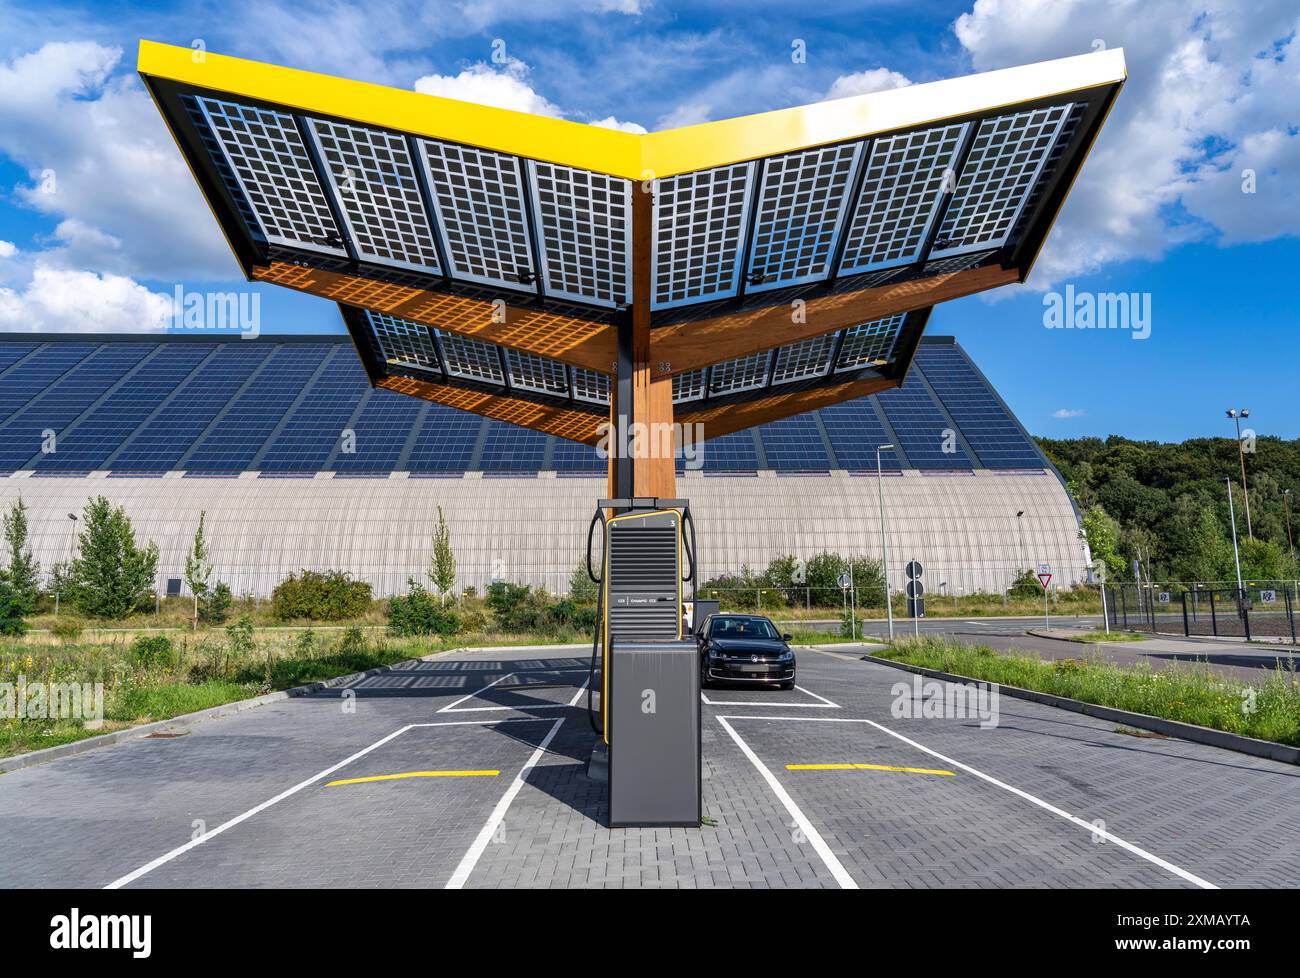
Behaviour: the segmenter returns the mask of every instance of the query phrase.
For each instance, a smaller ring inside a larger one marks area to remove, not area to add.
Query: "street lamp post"
[[[1293,560],[1295,556],[1295,549],[1292,535],[1290,502],[1292,491],[1290,488],[1283,490],[1288,544],[1288,549]]]
[[[1250,513],[1249,498],[1244,460],[1244,450],[1242,445],[1240,421],[1250,416],[1250,410],[1246,408],[1239,409],[1228,409],[1226,413],[1228,417],[1234,420],[1236,426],[1238,450],[1244,501],[1245,514],[1248,528],[1248,537],[1253,540],[1253,532]]]
[[[1231,479],[1226,477],[1224,481],[1227,486],[1234,554],[1234,559],[1238,589],[1238,600],[1239,614],[1244,602],[1244,589],[1240,565],[1237,532],[1235,521],[1235,508],[1233,502]]]
[[[1016,512],[1019,543],[1018,561],[1022,566],[1017,568],[1018,572],[1026,567],[1025,560],[1024,542],[1023,533],[1023,522],[1024,510]]]
[[[883,477],[881,459],[881,451],[893,449],[893,444],[879,445],[876,450],[878,485],[878,492],[881,526],[882,548],[882,570],[885,582],[885,600],[888,624],[888,632],[891,642],[894,637],[894,627],[890,591],[885,516],[883,497]]]
[[[64,571],[65,575],[70,567],[72,556],[74,550],[76,535],[76,526],[77,516],[72,513],[66,514],[71,522],[72,533],[71,531],[69,546],[69,557],[68,564]],[[55,589],[55,605],[54,614],[57,618],[59,611],[62,581]]]

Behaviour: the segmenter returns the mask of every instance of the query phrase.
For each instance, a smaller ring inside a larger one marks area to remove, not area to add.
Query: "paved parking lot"
[[[799,652],[799,689],[709,689],[703,709],[704,807],[710,824],[698,829],[608,829],[604,784],[587,779],[585,767],[594,737],[585,712],[586,658],[577,649],[452,654],[323,693],[199,724],[184,736],[130,742],[0,776],[0,885],[99,887],[311,886],[1026,887],[1295,887],[1300,880],[1300,768],[1176,740],[1133,738],[1098,720],[1004,697],[997,705],[995,726],[975,716],[901,717],[896,684],[911,689],[912,675],[831,651]]]

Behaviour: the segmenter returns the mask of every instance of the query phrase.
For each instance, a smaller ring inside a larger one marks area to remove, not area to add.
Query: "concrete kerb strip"
[[[0,775],[131,740],[188,728],[204,721],[222,718],[266,705],[304,696],[410,666],[418,662],[429,661],[458,653],[499,652],[529,650],[552,650],[586,647],[579,645],[548,645],[544,646],[502,646],[457,648],[350,674],[224,704],[168,719],[144,724],[52,747],[0,759]]]
[[[1099,645],[1115,649],[1140,648],[1145,642],[1158,641],[1182,642],[1220,648],[1226,652],[1244,651],[1263,654],[1272,653],[1284,653],[1291,654],[1300,652],[1300,646],[1291,645],[1281,638],[1274,641],[1258,639],[1247,642],[1244,637],[1226,636],[1217,637],[1194,635],[1189,636],[1172,633],[1150,633],[1150,638],[1119,642],[1079,642],[1072,638],[1066,638],[1058,633],[1066,629],[1038,629],[1028,628],[1025,633],[1031,636],[1069,642],[1079,645]],[[1088,636],[1087,630],[1077,630],[1075,636]],[[1230,644],[1230,649],[1224,646]]]
[[[1056,695],[1000,684],[991,684],[998,686],[1001,694],[1155,732],[1171,737],[1300,766],[1300,749],[1255,738],[1110,707],[1106,707]],[[945,681],[964,684],[984,681],[867,654],[860,659]]]

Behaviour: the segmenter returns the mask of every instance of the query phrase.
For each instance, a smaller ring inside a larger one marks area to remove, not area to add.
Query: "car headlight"
[[[786,649],[780,656],[780,660],[788,662],[794,660],[794,653],[790,650]]]

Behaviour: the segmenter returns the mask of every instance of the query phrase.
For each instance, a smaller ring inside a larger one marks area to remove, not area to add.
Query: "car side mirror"
[[[782,637],[783,641],[789,642],[793,640],[793,634],[783,634]]]

